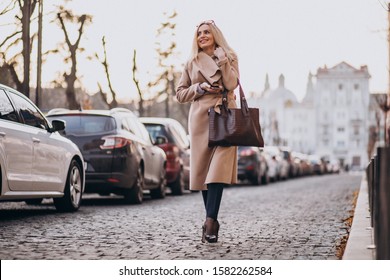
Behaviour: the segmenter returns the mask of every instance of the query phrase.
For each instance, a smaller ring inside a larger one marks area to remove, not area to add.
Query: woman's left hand
[[[222,93],[223,89],[223,87],[221,86],[209,86],[207,89],[208,92],[210,93],[217,94]]]

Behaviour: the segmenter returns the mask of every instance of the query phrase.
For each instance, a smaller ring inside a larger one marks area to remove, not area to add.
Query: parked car
[[[149,190],[152,198],[164,198],[166,189],[165,167],[166,159],[165,152],[153,143],[145,127],[134,113],[127,109],[121,108],[117,108],[109,110],[74,110],[54,109],[47,114],[49,120],[60,119],[66,121],[66,127],[62,134],[73,141],[79,147],[87,165],[86,174],[86,192],[104,195],[114,194],[123,195],[126,203],[142,203],[144,190]],[[158,141],[165,141],[162,137]]]
[[[278,148],[280,149],[282,156],[283,159],[286,160],[286,161],[288,165],[288,176],[289,178],[293,178],[299,176],[299,165],[295,160],[293,156],[291,148],[287,147],[282,147]]]
[[[339,160],[335,159],[331,159],[330,162],[331,167],[331,171],[332,173],[336,173],[339,174],[340,172],[340,165]]]
[[[267,178],[269,182],[276,182],[279,178],[279,165],[277,161],[275,156],[272,155],[263,149],[262,152],[263,155],[267,163]]]
[[[167,157],[166,174],[168,186],[171,188],[172,194],[177,195],[182,195],[185,189],[188,189],[189,183],[190,146],[186,131],[182,125],[177,120],[169,118],[143,117],[139,119],[145,126],[149,133],[153,141],[162,136],[166,137],[167,141],[168,142],[157,145],[165,151]]]
[[[65,123],[60,120],[53,120],[51,124],[33,103],[20,92],[0,84],[0,201],[24,200],[29,204],[40,204],[44,198],[53,198],[56,209],[60,211],[75,211],[79,209],[84,189],[84,180],[85,176],[83,156],[77,146],[56,131],[65,129]]]
[[[326,169],[324,161],[322,160],[321,159],[318,155],[314,154],[313,155],[309,155],[309,159],[311,163],[313,172],[314,174],[321,175],[325,174]]]
[[[278,146],[265,146],[263,149],[266,153],[270,155],[274,162],[276,162],[277,168],[277,179],[283,180],[288,179],[289,173],[289,165],[287,161],[283,156],[283,154]]]
[[[299,176],[303,176],[312,175],[313,172],[311,164],[308,157],[310,157],[307,155],[302,153],[296,152],[292,152],[292,157],[293,155],[294,160],[299,167],[298,168],[298,172]]]
[[[327,173],[339,173],[340,171],[340,167],[339,160],[335,159],[337,158],[328,157],[324,157],[323,160],[325,162],[326,170]]]
[[[238,149],[238,180],[247,180],[253,184],[253,185],[268,184],[269,178],[267,173],[268,169],[268,165],[266,159],[258,147],[247,147],[240,146]]]

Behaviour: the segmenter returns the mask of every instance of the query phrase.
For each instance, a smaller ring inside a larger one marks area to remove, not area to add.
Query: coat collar
[[[218,66],[214,60],[210,56],[203,52],[199,52],[194,62],[197,66],[198,70],[207,81],[208,83],[213,84],[217,83],[221,78],[221,72]]]

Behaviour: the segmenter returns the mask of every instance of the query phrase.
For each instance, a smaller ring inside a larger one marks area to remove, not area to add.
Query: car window
[[[138,117],[128,117],[127,120],[128,123],[131,131],[134,131],[134,134],[145,141],[151,144],[152,142],[150,141],[152,141],[150,136],[144,125],[136,118]]]
[[[187,147],[189,146],[189,142],[184,129],[181,126],[177,125],[173,125],[169,127],[173,135],[176,140],[176,142],[179,145],[183,147]]]
[[[0,119],[16,122],[18,122],[17,114],[9,99],[4,90],[0,89]]]
[[[156,124],[145,124],[145,126],[150,135],[150,136],[154,142],[156,141],[156,137],[159,136],[165,136],[170,144],[171,142],[172,144],[172,140],[170,136],[165,129],[166,128],[162,125]]]
[[[122,121],[127,123],[128,130],[132,133],[141,138],[142,133],[139,130],[138,126],[135,124],[136,120],[134,118],[130,117],[125,117],[127,118],[123,119],[124,120]]]
[[[135,130],[134,132],[134,127],[129,125],[129,123],[127,119],[125,118],[124,117],[121,121],[122,123],[121,125],[122,129],[130,132],[133,134],[136,134]]]
[[[52,120],[53,119],[60,119],[66,122],[64,133],[68,135],[85,135],[98,134],[102,134],[113,131],[116,128],[115,121],[112,117],[107,116],[87,115],[62,115],[58,116],[51,116],[47,117]]]
[[[32,102],[27,99],[12,92],[10,92],[10,95],[15,104],[15,106],[19,109],[22,116],[25,124],[31,126],[47,130],[48,129],[48,125],[45,118],[43,116]]]

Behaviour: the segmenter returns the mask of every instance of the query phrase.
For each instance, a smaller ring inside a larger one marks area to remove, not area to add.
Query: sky
[[[388,24],[385,0],[297,0],[293,1],[279,0],[164,0],[73,0],[66,5],[78,14],[87,13],[93,16],[93,23],[85,28],[85,33],[80,44],[86,51],[78,56],[78,73],[84,87],[91,93],[97,92],[97,80],[107,89],[103,68],[96,61],[85,59],[96,52],[102,55],[101,37],[106,36],[108,60],[113,87],[121,100],[138,97],[132,78],[132,58],[134,49],[137,50],[138,77],[142,90],[155,77],[157,69],[156,34],[161,22],[166,19],[165,13],[178,12],[174,22],[177,24],[175,38],[178,54],[175,61],[178,70],[182,70],[182,65],[188,58],[196,25],[203,20],[213,19],[222,31],[230,45],[238,53],[241,83],[247,95],[252,92],[260,94],[264,88],[266,74],[268,74],[271,88],[277,88],[280,73],[285,76],[285,86],[295,94],[299,100],[304,97],[309,71],[314,75],[319,67],[332,67],[343,61],[356,68],[366,64],[371,75],[370,84],[370,92],[386,92],[388,85],[388,52],[387,32]],[[64,38],[62,32],[55,24],[48,22],[54,15],[48,14],[44,20],[43,47],[44,51],[53,47]],[[47,58],[43,68],[43,81],[47,83],[57,77],[55,73],[63,69],[62,60],[58,57],[52,56]],[[46,14],[53,9],[54,0],[44,0]]]

